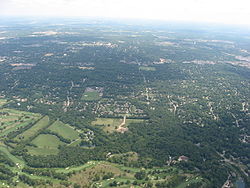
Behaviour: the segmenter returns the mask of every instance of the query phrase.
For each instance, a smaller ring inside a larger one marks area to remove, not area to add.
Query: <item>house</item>
[[[183,155],[181,156],[179,156],[178,160],[179,162],[183,161],[187,162],[189,158]]]

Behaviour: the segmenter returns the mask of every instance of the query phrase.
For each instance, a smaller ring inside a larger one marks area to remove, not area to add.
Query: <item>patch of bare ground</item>
[[[126,115],[125,115],[123,120],[121,124],[119,126],[116,131],[120,133],[124,133],[129,130],[128,129],[128,128],[123,126],[127,125],[126,124]]]

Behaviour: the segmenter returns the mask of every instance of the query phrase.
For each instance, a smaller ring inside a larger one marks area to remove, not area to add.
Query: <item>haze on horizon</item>
[[[131,19],[153,19],[168,21],[177,21],[200,22],[220,23],[227,24],[237,24],[250,26],[250,0],[125,0],[58,0],[0,0],[0,16],[12,16],[53,17],[97,17]]]

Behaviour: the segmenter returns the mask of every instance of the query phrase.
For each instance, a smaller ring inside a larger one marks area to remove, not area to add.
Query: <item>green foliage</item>
[[[33,174],[39,176],[45,176],[54,178],[62,180],[67,180],[67,175],[62,173],[58,173],[54,171],[56,170],[49,169],[45,169],[33,168],[26,167],[22,169],[22,171],[29,174]]]
[[[14,162],[7,157],[4,153],[0,151],[0,163],[9,165],[10,166],[12,167],[16,164]]]
[[[110,172],[106,173],[102,178],[104,180],[109,179],[114,177],[114,173]]]
[[[99,93],[96,91],[93,91],[89,92],[84,92],[82,98],[83,101],[95,101],[100,99]]]
[[[176,187],[182,183],[183,181],[184,183],[185,177],[183,176],[175,176],[173,177],[168,181],[160,183],[156,183],[156,187],[159,188],[169,188]]]
[[[10,180],[15,176],[15,172],[14,174],[10,169],[5,167],[4,165],[0,165],[0,180]]]
[[[136,172],[135,174],[135,178],[139,180],[141,180],[145,179],[146,175],[146,172],[144,171],[139,171],[141,172]]]
[[[0,43],[0,56],[5,58],[0,64],[0,103],[1,113],[0,134],[1,144],[4,148],[8,146],[13,155],[21,156],[30,167],[46,169],[24,169],[40,176],[47,176],[65,180],[60,175],[45,168],[77,166],[84,164],[90,160],[106,160],[132,167],[164,167],[168,162],[185,173],[197,173],[207,181],[210,187],[221,187],[232,170],[239,176],[243,176],[241,170],[235,170],[232,166],[247,168],[250,160],[250,150],[248,146],[250,129],[249,108],[249,78],[249,46],[250,42],[245,34],[218,32],[214,27],[213,31],[181,29],[179,27],[149,26],[138,27],[109,23],[105,25],[98,24],[74,23],[69,32],[67,28],[57,25],[52,26],[57,30],[61,30],[59,35],[31,36],[33,32],[51,30],[52,24],[39,24],[28,25],[8,26],[4,35],[9,36]],[[184,176],[176,175],[168,181],[156,184],[159,187],[177,187],[184,181]],[[147,188],[152,186],[143,171],[134,172],[138,181],[131,180],[133,184],[141,186],[141,181],[148,181],[144,184]],[[47,183],[25,175],[20,175],[20,180],[31,186]],[[119,133],[115,130],[121,124],[120,120],[124,115],[128,117],[125,125],[128,130],[124,133]],[[4,164],[3,169],[14,165],[12,160],[0,153],[0,163]],[[133,161],[121,155],[128,152],[136,152],[139,156]],[[187,156],[189,160],[178,163],[171,162],[170,158],[176,162],[181,155]],[[12,175],[5,171],[0,174],[2,178],[11,181]],[[39,115],[31,114],[27,111],[43,114],[43,118],[35,122]],[[204,186],[197,182],[189,185],[195,187]],[[116,186],[119,181],[113,181],[110,186]],[[89,91],[89,88],[103,88],[99,90]],[[108,153],[114,155],[122,157],[108,157]],[[156,178],[161,179],[160,174],[155,172]],[[91,67],[91,69],[82,69],[78,67]],[[53,56],[43,55],[53,52]],[[14,113],[13,109],[23,110]],[[244,177],[247,184],[250,178]]]
[[[49,118],[50,117],[46,116],[41,119],[35,124],[30,128],[25,131],[21,134],[18,135],[18,138],[25,141],[26,140],[28,140],[30,138],[36,137],[35,136],[39,133],[37,132],[48,126],[49,124]]]
[[[56,121],[47,129],[50,130],[55,133],[57,133],[58,138],[60,134],[60,137],[63,137],[66,141],[66,139],[69,140],[73,140],[78,138],[78,132],[68,125],[63,123],[59,121]],[[62,141],[61,138],[60,140]],[[68,143],[67,141],[66,143]]]
[[[19,179],[23,182],[29,185],[30,186],[34,186],[43,185],[50,184],[52,183],[48,180],[38,179],[33,179],[26,175],[19,175]]]
[[[59,138],[60,141],[68,144],[72,142],[71,141],[70,139],[65,138],[56,132],[54,132],[48,129],[44,130],[40,133],[43,134],[50,134],[56,136],[58,138]]]
[[[89,160],[91,159],[98,160],[103,159],[103,156],[102,151],[98,150],[91,150],[85,149],[78,147],[60,147],[60,149],[58,155],[37,156],[32,156],[27,154],[23,156],[28,165],[35,168],[44,168],[61,167],[65,168],[66,167],[74,165],[81,165],[85,163]]]

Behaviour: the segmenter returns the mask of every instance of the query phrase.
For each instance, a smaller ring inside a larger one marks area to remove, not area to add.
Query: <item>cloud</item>
[[[2,8],[2,10],[7,7],[5,6],[11,1],[5,0],[0,0],[0,11]]]
[[[4,6],[0,14],[11,15],[24,15],[52,16],[85,16],[104,17],[127,18],[136,18],[153,19],[172,20],[195,21],[213,22],[234,23],[249,24],[250,17],[250,13],[249,9],[250,5],[250,0],[125,0],[52,0],[8,0],[0,0],[0,1]]]

